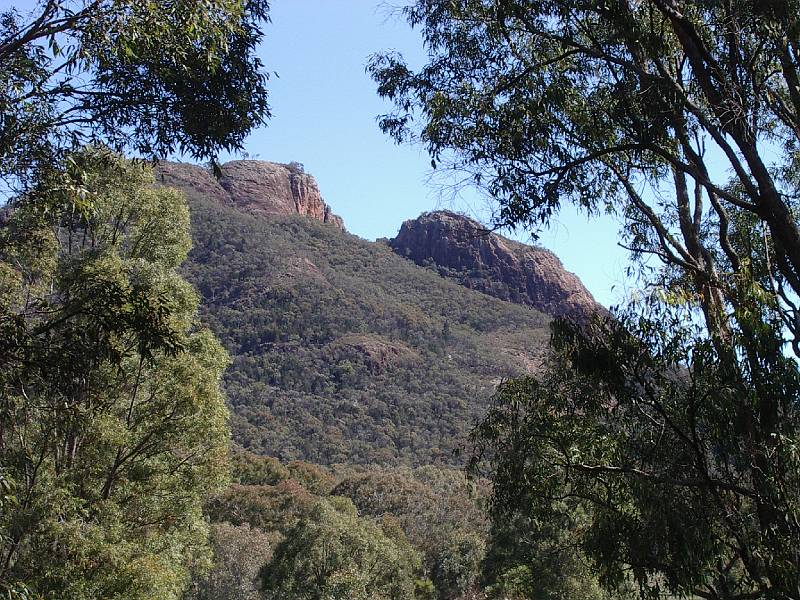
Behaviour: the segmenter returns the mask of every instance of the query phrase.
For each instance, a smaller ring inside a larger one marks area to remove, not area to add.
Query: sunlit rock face
[[[344,229],[343,220],[324,202],[314,177],[303,172],[294,166],[264,161],[240,160],[222,164],[216,177],[210,169],[196,165],[168,162],[159,163],[156,169],[157,183],[174,187],[228,204],[250,213],[269,216],[278,216],[296,214],[303,215]]]
[[[467,217],[448,211],[439,211],[424,214],[418,218],[404,222],[397,236],[388,242],[395,252],[421,265],[436,268],[442,276],[457,280],[463,285],[501,299],[531,306],[552,316],[573,318],[584,320],[603,309],[575,275],[565,270],[561,262],[551,251],[510,240],[489,231],[479,223]]]

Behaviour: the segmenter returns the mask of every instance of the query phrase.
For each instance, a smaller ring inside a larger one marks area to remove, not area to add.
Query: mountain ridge
[[[251,451],[285,460],[304,460],[322,464],[460,464],[462,460],[452,452],[468,444],[467,434],[485,412],[498,381],[530,372],[542,362],[548,334],[548,317],[528,307],[514,305],[465,288],[398,256],[383,244],[366,241],[317,220],[294,215],[264,218],[195,194],[190,200],[194,247],[182,271],[201,296],[201,317],[227,349],[233,361],[223,380],[232,413],[233,440]]]
[[[469,433],[483,416],[499,381],[538,371],[546,354],[550,317],[534,307],[503,300],[418,265],[382,243],[364,240],[340,228],[319,195],[295,193],[287,165],[240,161],[222,166],[223,179],[215,179],[210,170],[193,165],[161,164],[156,182],[184,190],[190,207],[193,248],[181,271],[201,297],[200,318],[224,344],[233,362],[222,380],[230,408],[234,442],[248,450],[285,461],[304,460],[320,464],[463,465]],[[267,172],[282,181],[270,187],[258,186]]]
[[[469,217],[450,211],[432,211],[403,222],[398,233],[388,244],[397,254],[421,266],[435,267],[439,274],[466,287],[509,302],[530,306],[551,316],[587,320],[594,314],[605,312],[577,276],[566,270],[556,255],[548,250],[509,239],[495,233]],[[323,199],[316,181],[299,163],[284,164],[265,161],[237,160],[222,164],[216,177],[210,169],[188,163],[160,162],[156,169],[158,183],[208,198],[246,213],[271,218],[294,215],[306,216],[344,230],[344,222]],[[302,270],[305,266],[297,264],[292,268]]]

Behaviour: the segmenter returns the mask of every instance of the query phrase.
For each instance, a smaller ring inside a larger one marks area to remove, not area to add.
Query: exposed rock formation
[[[263,161],[242,160],[228,162],[221,166],[221,175],[218,179],[207,169],[193,164],[166,162],[160,163],[156,170],[157,183],[179,188],[190,194],[194,193],[206,197],[211,197],[222,203],[232,205],[244,211],[268,216],[297,214],[308,216],[344,230],[342,218],[334,214],[322,198],[315,179],[294,166]]]
[[[442,276],[456,280],[465,286],[508,301],[529,305],[550,315],[584,319],[602,309],[575,275],[565,270],[559,259],[549,251],[510,240],[489,231],[476,221],[448,211],[436,211],[403,223],[398,236],[388,242],[394,251],[420,265],[435,267]]]
[[[441,275],[455,280],[467,287],[507,301],[529,305],[550,315],[584,318],[602,309],[574,274],[565,271],[559,259],[549,251],[512,241],[490,232],[476,221],[448,211],[425,213],[419,218],[404,223],[397,237],[388,242],[394,251],[422,266],[435,266]],[[158,183],[179,188],[191,196],[210,198],[248,213],[267,216],[302,215],[345,229],[341,218],[334,214],[322,198],[316,181],[297,164],[286,165],[262,161],[241,160],[229,162],[221,166],[220,177],[215,177],[209,169],[193,164],[165,162],[158,165],[156,173]],[[308,265],[299,265],[298,269],[305,271]]]
[[[339,353],[345,356],[356,354],[372,373],[380,372],[389,366],[405,360],[418,358],[418,354],[403,342],[390,341],[380,336],[367,334],[350,334],[341,337],[334,342],[328,345],[328,349],[338,358]]]
[[[208,198],[223,204],[231,204],[230,196],[213,175],[210,170],[201,166],[187,163],[165,162],[158,163],[155,169],[155,175],[157,184],[180,189],[189,196]]]

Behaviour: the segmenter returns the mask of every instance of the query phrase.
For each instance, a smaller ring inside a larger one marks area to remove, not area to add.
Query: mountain
[[[558,258],[552,253],[542,248],[526,245],[503,237],[488,230],[479,223],[462,215],[447,211],[424,213],[419,218],[404,222],[397,236],[388,243],[394,251],[421,266],[433,266],[442,276],[453,280],[464,286],[507,301],[531,306],[551,316],[576,318],[583,320],[604,309],[597,304],[589,292],[575,275],[566,271]]]
[[[483,288],[473,289],[407,259],[426,253],[414,245],[409,222],[390,246],[349,235],[321,198],[314,178],[286,165],[249,161],[222,164],[219,180],[203,167],[168,162],[159,166],[158,181],[184,190],[190,205],[194,246],[183,271],[202,297],[201,316],[226,346],[233,360],[223,383],[232,409],[232,426],[235,442],[252,451],[286,461],[299,459],[325,465],[338,463],[399,465],[462,464],[454,451],[466,445],[470,429],[484,413],[497,382],[538,369],[548,337],[550,316],[527,304],[516,304],[483,292],[491,293],[490,276],[504,276],[504,270],[487,271]],[[524,246],[499,238],[491,246],[498,261],[503,247],[519,253],[524,272]],[[426,238],[429,250],[437,246],[432,229]],[[556,312],[555,292],[550,291],[550,307]],[[428,252],[439,261],[447,256]],[[454,239],[452,226],[445,233]]]

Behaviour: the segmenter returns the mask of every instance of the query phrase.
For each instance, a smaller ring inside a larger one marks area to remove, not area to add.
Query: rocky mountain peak
[[[322,198],[316,181],[313,176],[305,173],[299,163],[282,164],[264,161],[246,160],[237,160],[220,165],[220,177],[215,177],[211,171],[201,166],[184,163],[164,162],[158,164],[156,171],[157,182],[167,186],[180,188],[189,194],[195,193],[207,197],[211,197],[224,204],[231,205],[245,212],[261,215],[274,216],[300,214],[344,229],[342,218],[335,214]]]
[[[465,216],[448,211],[437,211],[423,214],[419,218],[404,222],[397,236],[388,243],[394,251],[420,265],[435,267],[442,276],[455,280],[467,287],[507,301],[528,305],[553,316],[585,319],[603,309],[575,275],[565,270],[560,260],[550,251],[507,239],[488,230],[481,224]]]

